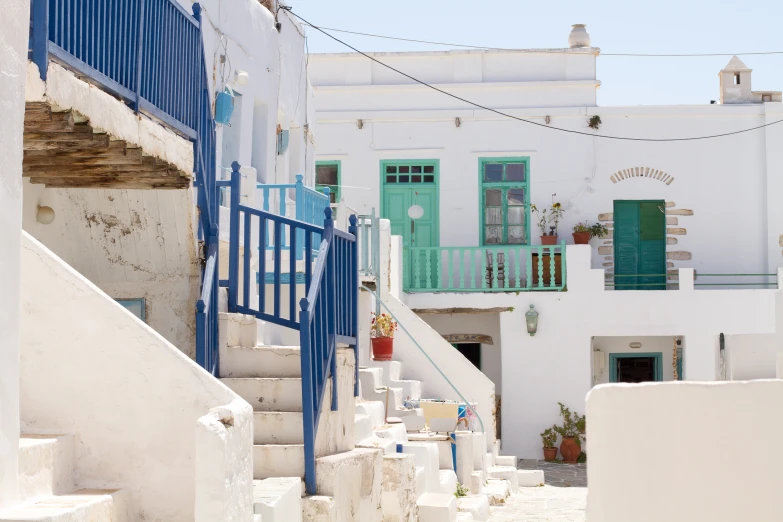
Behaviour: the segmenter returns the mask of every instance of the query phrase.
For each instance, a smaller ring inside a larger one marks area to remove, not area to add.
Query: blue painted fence
[[[230,312],[249,314],[266,321],[299,330],[300,334],[305,470],[306,489],[309,494],[315,494],[315,442],[319,418],[329,376],[332,380],[332,409],[336,411],[338,403],[336,361],[336,344],[341,343],[352,347],[357,361],[354,394],[358,396],[358,303],[359,281],[358,277],[357,218],[351,215],[349,234],[334,228],[331,207],[324,208],[325,219],[322,227],[239,204],[241,175],[238,162],[233,162],[230,184],[230,219],[228,304]],[[258,273],[271,275],[271,284],[265,278],[252,278],[251,273],[251,258],[256,246],[264,244],[270,230],[275,238],[286,236],[289,240],[287,257],[282,241],[273,241],[271,267],[262,249],[259,256]],[[318,248],[316,261],[310,256],[298,260],[295,254],[301,246],[306,253]],[[287,284],[293,275],[299,272],[304,284]],[[254,287],[255,299],[251,299],[251,280]]]
[[[46,80],[50,59],[75,72],[82,78],[113,94],[137,111],[144,113],[194,142],[195,184],[198,189],[199,237],[203,240],[206,260],[202,276],[202,291],[196,310],[197,362],[216,376],[218,369],[217,331],[218,269],[217,247],[218,243],[218,191],[216,185],[215,125],[212,113],[209,83],[204,58],[200,4],[194,4],[192,16],[174,0],[32,0],[29,57],[37,64],[42,79]]]

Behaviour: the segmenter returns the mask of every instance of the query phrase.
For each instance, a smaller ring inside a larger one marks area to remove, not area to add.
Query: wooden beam
[[[98,189],[102,188],[121,189],[181,189],[189,187],[190,181],[182,178],[169,181],[151,179],[147,180],[132,179],[124,180],[116,180],[106,179],[100,180],[93,178],[70,178],[66,180],[58,179],[32,178],[31,183],[44,184],[48,188],[61,188]]]
[[[513,307],[494,307],[492,308],[441,308],[419,309],[413,309],[413,312],[419,315],[428,314],[474,314],[497,313],[513,311]]]

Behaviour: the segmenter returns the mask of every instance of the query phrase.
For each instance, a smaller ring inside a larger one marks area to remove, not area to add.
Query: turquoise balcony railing
[[[411,247],[404,256],[405,292],[507,292],[530,291],[562,291],[566,285],[566,247],[564,242],[558,245],[546,246],[511,245],[479,247]]]

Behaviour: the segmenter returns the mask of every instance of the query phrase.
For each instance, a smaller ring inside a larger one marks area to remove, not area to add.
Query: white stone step
[[[471,513],[467,512],[457,512],[456,522],[469,522],[474,521],[473,515]]]
[[[372,421],[369,415],[361,414],[354,414],[355,432],[355,437],[357,441],[361,441],[365,439],[373,437],[373,430]]]
[[[511,494],[510,488],[507,480],[505,480],[488,478],[484,488],[483,494],[487,497],[491,506],[504,505]]]
[[[472,517],[470,520],[485,522],[489,519],[489,502],[487,496],[483,495],[470,496],[457,498],[457,508],[459,512],[470,513]]]
[[[517,470],[518,484],[519,487],[536,487],[543,486],[545,483],[544,470]]]
[[[306,496],[302,498],[302,522],[340,522],[337,518],[337,509],[336,504],[333,498],[328,496],[315,495],[313,496]],[[262,522],[266,522],[264,519]]]
[[[516,468],[517,466],[517,458],[514,456],[502,456],[498,455],[495,460],[495,466],[510,466]]]
[[[452,494],[426,493],[420,497],[417,501],[419,509],[419,522],[452,522],[456,521],[457,515],[457,498]]]
[[[416,466],[424,468],[425,477],[424,492],[429,493],[442,493],[441,487],[439,482],[438,451],[437,447],[431,443],[419,442],[410,442],[402,444],[402,453],[414,454],[415,458]]]
[[[416,472],[415,459],[413,455],[395,453],[383,456],[382,508],[384,520],[405,522],[412,520],[417,520],[418,516],[416,484]]]
[[[456,473],[452,470],[445,470],[441,469],[438,473],[440,487],[441,493],[455,493],[457,489],[457,484],[458,482]]]
[[[301,494],[303,485],[302,481],[299,477],[291,478],[270,478],[262,480],[253,480],[253,498],[254,514],[260,515],[263,522],[300,522],[302,518]]]
[[[518,492],[519,483],[518,482],[518,469],[514,466],[501,466],[497,465],[492,467],[488,470],[488,477],[491,478],[504,480],[508,482],[511,493],[514,494]]]
[[[416,468],[416,487],[417,499],[426,493],[427,493],[427,471],[425,467],[417,465]]]
[[[84,489],[61,495],[49,496],[30,501],[21,505],[3,512],[0,516],[0,522],[131,522],[128,512],[129,494],[124,490],[109,490]]]
[[[255,445],[253,448],[253,478],[257,480],[275,477],[296,477],[303,478],[305,469],[304,456],[304,444],[295,445],[290,444],[288,445]]]
[[[470,493],[474,495],[478,495],[483,494],[483,489],[486,479],[484,471],[474,471],[471,475],[471,481],[469,487]]]
[[[367,415],[370,419],[372,428],[384,425],[385,421],[384,410],[384,403],[377,401],[356,400],[355,409],[356,414],[360,414]]]
[[[250,347],[238,346],[230,346],[220,348],[220,376],[226,378],[231,377],[235,378],[248,377],[301,377],[301,359],[299,346],[254,346]]]
[[[416,380],[407,380],[401,378],[401,363],[398,361],[370,361],[368,364],[370,368],[380,369],[382,370],[380,386],[388,386],[394,388],[400,388],[403,392],[403,398],[420,399],[422,387],[421,382]]]
[[[303,444],[303,413],[299,412],[257,411],[253,413],[254,425],[253,429],[254,437],[254,444]]]
[[[249,403],[255,411],[302,412],[302,383],[300,378],[223,378],[222,382]]]
[[[19,439],[18,474],[19,497],[21,502],[31,499],[50,496],[71,491],[73,487],[74,451],[73,437],[69,435],[46,435],[22,434]]]

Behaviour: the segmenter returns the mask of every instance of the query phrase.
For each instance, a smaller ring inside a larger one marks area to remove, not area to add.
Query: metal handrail
[[[483,421],[471,404],[461,393],[458,389],[443,372],[440,368],[430,357],[427,353],[399,320],[396,315],[392,312],[388,306],[380,297],[379,293],[375,295],[377,301],[381,304],[397,323],[398,325],[413,342],[415,345],[462,400],[471,411],[475,414],[479,421],[481,427],[482,433],[486,434],[485,427]],[[375,293],[375,292],[362,284],[361,288],[369,292]]]

